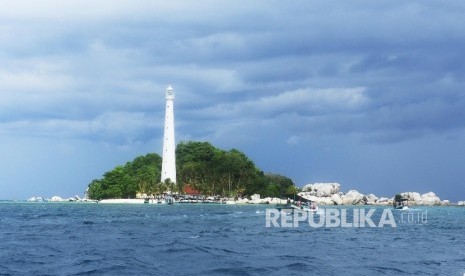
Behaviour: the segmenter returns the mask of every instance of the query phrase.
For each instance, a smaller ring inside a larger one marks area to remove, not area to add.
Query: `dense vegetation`
[[[116,198],[134,198],[137,192],[148,194],[160,194],[169,190],[182,193],[184,185],[188,185],[205,195],[236,196],[246,196],[257,193],[263,196],[281,197],[294,194],[297,190],[291,179],[277,174],[265,174],[243,153],[236,149],[227,151],[219,149],[206,142],[189,142],[178,144],[176,149],[177,183],[175,184],[168,180],[160,184],[161,158],[158,154],[148,154],[144,156],[140,156],[122,166],[118,166],[112,170],[105,173],[102,179],[94,180],[89,184],[88,196],[93,199]]]

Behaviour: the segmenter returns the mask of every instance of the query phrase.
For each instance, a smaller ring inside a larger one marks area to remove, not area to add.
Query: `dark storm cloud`
[[[315,150],[308,145],[320,140],[344,143],[348,136],[361,148],[367,144],[396,144],[434,137],[460,137],[465,128],[465,94],[463,90],[465,79],[465,33],[463,29],[465,4],[460,1],[383,2],[363,1],[296,1],[288,4],[278,1],[256,1],[238,4],[227,1],[198,1],[189,3],[154,1],[69,1],[65,2],[48,0],[40,3],[24,1],[4,2],[0,14],[0,133],[5,137],[43,137],[84,140],[116,147],[133,148],[158,142],[162,130],[164,105],[164,90],[170,82],[176,90],[176,111],[177,137],[181,140],[207,140],[224,146],[250,148],[250,154],[259,156],[261,147],[273,146],[276,152],[288,154],[288,145]],[[294,162],[307,164],[303,158]]]

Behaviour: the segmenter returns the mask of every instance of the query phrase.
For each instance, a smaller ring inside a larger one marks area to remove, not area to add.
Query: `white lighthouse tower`
[[[167,179],[171,179],[171,182],[176,183],[176,170],[175,147],[175,141],[174,118],[174,91],[170,84],[166,90],[166,109],[164,134],[163,145],[162,163],[161,182],[163,182]]]

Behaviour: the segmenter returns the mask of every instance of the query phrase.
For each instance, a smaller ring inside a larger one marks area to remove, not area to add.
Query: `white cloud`
[[[35,64],[32,62],[27,64],[22,64],[26,68],[8,70],[4,69],[0,69],[0,90],[4,95],[13,93],[19,91],[37,91],[54,92],[62,90],[72,84],[73,80],[68,76],[59,73],[57,68],[50,69],[46,67],[53,67],[49,64]]]
[[[365,88],[358,87],[356,88],[342,88],[320,89],[313,89],[309,88],[283,92],[276,95],[264,96],[256,99],[232,103],[222,103],[218,105],[206,108],[195,112],[200,116],[206,116],[215,117],[219,119],[248,118],[251,116],[256,118],[269,119],[282,114],[289,113],[302,112],[306,114],[311,114],[349,112],[363,108],[370,100],[364,95]]]
[[[266,97],[261,98],[256,102],[252,102],[248,104],[250,108],[256,105],[258,109],[273,111],[287,110],[292,111],[298,111],[306,108],[308,111],[317,113],[322,112],[337,112],[347,110],[351,110],[363,107],[368,102],[368,98],[364,94],[365,88],[331,88],[329,89],[301,89],[282,93],[276,96]]]
[[[123,19],[135,21],[141,18],[145,18],[150,17],[162,22],[185,21],[204,21],[221,20],[225,16],[224,12],[231,14],[240,13],[261,5],[253,3],[241,3],[241,5],[232,4],[228,1],[199,0],[195,2],[177,1],[161,1],[141,0],[136,2],[125,0],[101,0],[97,2],[89,0],[74,0],[62,1],[56,0],[28,1],[24,0],[10,1],[2,0],[1,3],[0,17],[11,20],[26,21],[34,20],[68,22],[78,21],[83,22],[89,21],[93,22],[97,21]]]
[[[297,136],[294,135],[294,136],[289,137],[286,142],[289,144],[291,144],[295,145],[300,143],[301,139],[301,137]]]
[[[24,120],[18,121],[0,122],[0,133],[5,135],[39,137],[62,137],[65,139],[70,139],[83,138],[110,143],[121,144],[131,143],[140,140],[145,140],[151,138],[144,137],[144,133],[153,131],[153,129],[158,129],[162,127],[162,120],[152,117],[140,112],[131,113],[129,112],[106,112],[88,120],[50,119]]]

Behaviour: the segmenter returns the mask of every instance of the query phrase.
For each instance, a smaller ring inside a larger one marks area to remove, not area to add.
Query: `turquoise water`
[[[169,206],[147,205],[115,205],[68,203],[22,203],[2,202],[0,206],[0,275],[133,275],[137,274],[154,275],[381,275],[463,275],[465,271],[465,208],[453,207],[421,207],[413,212],[427,212],[427,221],[401,223],[401,211],[393,211],[398,227],[368,228],[313,228],[303,222],[296,228],[265,227],[266,205],[181,205]],[[373,220],[377,222],[382,209],[378,208]],[[350,215],[353,207],[339,207],[345,208]]]

